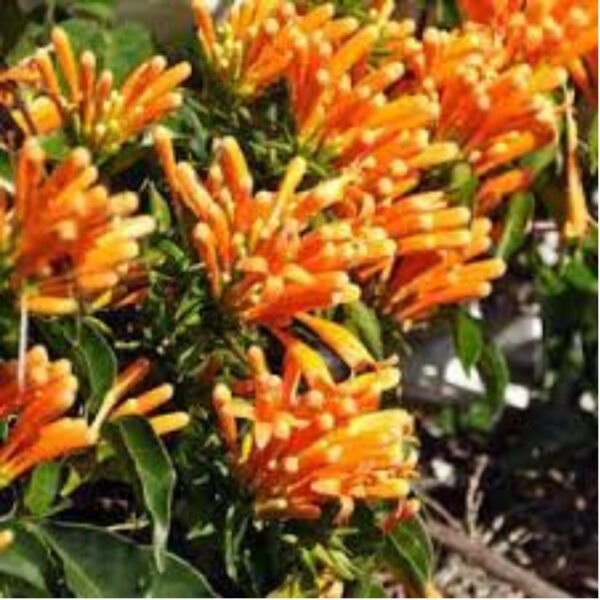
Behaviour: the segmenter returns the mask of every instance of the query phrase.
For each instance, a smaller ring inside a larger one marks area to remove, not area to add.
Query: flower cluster
[[[89,150],[82,148],[76,149],[50,173],[46,173],[44,152],[36,139],[29,139],[20,152],[16,169],[15,190],[11,198],[0,196],[0,252],[6,253],[14,272],[13,286],[21,292],[24,305],[33,312],[45,314],[67,314],[77,312],[82,302],[89,302],[91,307],[105,306],[127,294],[126,280],[135,275],[135,260],[140,250],[138,239],[152,232],[155,224],[151,216],[134,215],[138,202],[136,195],[131,193],[110,194],[104,186],[98,184],[98,170],[92,165]]]
[[[24,131],[31,135],[48,133],[63,127],[70,127],[81,141],[93,152],[113,153],[124,143],[181,105],[182,95],[175,89],[191,74],[190,64],[183,62],[168,69],[166,60],[160,56],[156,56],[139,65],[125,80],[119,89],[115,89],[113,73],[107,69],[97,73],[97,59],[93,52],[86,50],[77,58],[67,34],[60,26],[53,29],[51,50],[39,49],[30,63],[34,64],[36,80],[39,84],[39,93],[25,111],[16,112],[16,117]],[[54,62],[50,51],[56,56]]]
[[[334,380],[323,357],[307,344],[283,331],[276,332],[284,348],[283,371],[279,377],[269,370],[262,350],[254,346],[247,354],[253,376],[230,389],[224,385],[216,386],[214,401],[225,440],[236,469],[255,495],[255,510],[259,516],[313,519],[320,516],[323,506],[333,502],[339,503],[338,519],[346,519],[352,512],[356,500],[366,501],[380,499],[404,501],[410,490],[410,480],[414,478],[417,456],[412,417],[402,409],[378,410],[381,393],[397,386],[400,372],[389,363],[377,363],[357,340],[341,326],[305,314],[300,321],[308,327],[343,360],[352,375],[340,382]],[[250,429],[238,427],[238,421],[250,421]]]
[[[150,367],[149,362],[141,358],[119,375],[113,387],[109,390],[93,423],[89,424],[85,418],[66,416],[75,403],[79,382],[72,372],[72,364],[67,360],[50,361],[45,347],[37,346],[28,351],[22,362],[14,361],[0,364],[0,418],[15,417],[14,424],[10,427],[7,439],[0,447],[0,486],[6,485],[39,463],[66,456],[94,445],[98,442],[98,435],[101,425],[108,419],[113,420],[126,415],[147,416],[172,398],[172,386],[165,385],[149,390],[135,398],[123,399],[126,394],[144,378]],[[158,434],[163,435],[187,426],[189,418],[186,413],[176,412],[148,418],[149,422]]]
[[[199,220],[193,231],[193,240],[209,274],[213,294],[244,321],[271,326],[287,324],[297,313],[327,308],[359,299],[360,290],[350,279],[349,273],[382,268],[389,262],[394,253],[394,245],[381,227],[371,226],[349,219],[338,219],[315,227],[311,226],[311,220],[327,207],[340,201],[345,188],[345,178],[329,181],[302,192],[297,191],[306,167],[303,159],[297,158],[291,162],[278,190],[274,192],[252,192],[252,178],[237,142],[232,138],[219,139],[215,149],[216,156],[205,181],[200,181],[189,163],[176,163],[167,131],[159,130],[154,139],[167,176],[177,196]]]
[[[590,0],[540,1],[463,0],[462,7],[470,21],[451,32],[428,27],[421,35],[412,21],[394,19],[392,1],[375,2],[364,19],[338,15],[333,4],[262,0],[236,2],[217,23],[202,0],[191,1],[202,51],[206,97],[234,99],[235,111],[279,82],[286,87],[298,156],[289,161],[278,186],[259,190],[239,139],[212,132],[212,159],[205,170],[193,162],[193,153],[178,158],[170,129],[154,126],[154,141],[180,227],[173,235],[201,266],[203,283],[231,323],[259,327],[283,354],[280,368],[268,363],[264,349],[254,345],[245,356],[251,377],[217,384],[212,395],[220,431],[236,474],[253,495],[257,517],[318,519],[327,505],[338,504],[340,521],[349,518],[357,501],[393,501],[398,506],[392,518],[414,513],[416,502],[409,498],[418,456],[413,417],[401,408],[382,408],[381,396],[398,387],[400,373],[393,360],[379,361],[339,322],[339,306],[361,300],[406,330],[433,317],[438,309],[486,297],[507,267],[492,251],[505,199],[533,184],[534,173],[523,158],[544,147],[559,149],[564,124],[567,186],[563,235],[570,240],[585,236],[590,221],[576,157],[578,135],[573,95],[565,91],[573,81],[590,99],[595,94],[596,67],[590,53],[597,45],[597,9]],[[17,66],[0,73],[0,101],[26,138],[14,156],[14,182],[0,193],[0,261],[23,315],[62,316],[103,308],[117,308],[144,298],[147,270],[140,243],[155,231],[155,219],[139,211],[137,194],[109,191],[102,182],[107,158],[183,104],[180,86],[192,72],[187,61],[170,67],[161,55],[143,62],[119,85],[91,51],[76,54],[65,30],[53,28],[50,45]],[[0,366],[0,417],[15,419],[0,453],[0,481],[6,484],[39,463],[95,445],[104,422],[130,415],[143,416],[159,436],[186,427],[190,417],[184,412],[155,413],[172,398],[173,388],[165,384],[131,397],[150,369],[149,361],[139,357],[118,376],[90,423],[76,412],[77,381],[67,360],[50,361],[44,348],[35,347],[19,362]],[[40,138],[59,129],[68,131],[78,146],[56,161],[46,159]],[[472,197],[458,202],[449,182],[459,166],[474,181]],[[327,176],[307,177],[309,159],[327,155]],[[338,378],[325,357],[334,355],[344,375]],[[154,173],[143,164],[148,181]]]

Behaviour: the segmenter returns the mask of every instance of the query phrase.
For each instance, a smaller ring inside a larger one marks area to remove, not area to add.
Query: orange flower
[[[382,227],[397,244],[396,257],[399,259],[426,251],[454,249],[461,248],[469,244],[471,240],[470,226],[471,212],[468,208],[461,206],[452,206],[452,202],[443,192],[433,191],[408,195],[387,204],[383,203],[376,207],[373,218],[374,224]]]
[[[327,223],[323,210],[341,200],[347,179],[345,175],[302,192],[297,191],[305,170],[305,161],[298,157],[291,162],[277,192],[253,192],[251,177],[241,150],[233,138],[221,139],[216,146],[216,158],[205,181],[200,182],[190,164],[184,163],[176,164],[167,131],[161,130],[156,133],[156,144],[165,172],[176,195],[200,221],[193,231],[193,239],[209,276],[214,296],[222,300],[227,307],[247,322],[274,325],[286,324],[299,312],[325,308],[356,300],[360,294],[359,288],[351,283],[349,273],[360,269],[385,268],[394,255],[394,243],[388,239],[383,228],[361,224],[358,220],[341,219]],[[313,218],[320,214],[324,221],[318,225]]]
[[[418,185],[421,172],[458,158],[460,149],[453,143],[431,141],[428,129],[434,126],[439,113],[439,104],[436,98],[422,93],[408,93],[392,96],[389,92],[402,83],[406,68],[401,61],[369,64],[382,33],[390,24],[381,22],[360,28],[353,19],[331,19],[320,36],[300,36],[296,46],[297,55],[286,73],[300,141],[310,147],[325,148],[333,155],[336,167],[356,172],[357,183],[353,195],[372,196],[376,199],[398,197]]]
[[[72,375],[70,362],[65,360],[50,362],[45,348],[37,346],[27,353],[22,367],[15,362],[0,364],[0,414],[2,418],[16,417],[6,441],[0,448],[0,485],[6,485],[38,463],[55,459],[86,447],[93,443],[93,438],[84,419],[73,419],[64,416],[74,403],[77,390],[77,379]]]
[[[462,73],[443,90],[439,126],[436,134],[440,137],[451,137],[458,139],[474,166],[478,174],[483,175],[518,158],[540,147],[556,141],[558,119],[553,102],[544,95],[562,85],[565,80],[564,69],[542,66],[533,70],[526,65],[517,65],[490,79],[475,70],[467,70]]]
[[[412,417],[401,409],[378,410],[380,394],[398,385],[399,371],[388,363],[377,363],[353,336],[341,326],[313,317],[300,318],[327,346],[339,354],[351,373],[345,380],[336,382],[322,356],[310,346],[282,331],[276,332],[285,347],[282,376],[274,375],[268,368],[262,351],[255,346],[247,354],[253,377],[232,390],[222,383],[215,388],[214,399],[222,433],[238,475],[255,495],[255,510],[259,517],[315,519],[321,515],[322,507],[333,502],[340,503],[339,519],[349,518],[356,501],[387,500],[402,502],[409,493],[411,479],[415,477],[416,455]],[[239,420],[250,422],[250,428],[237,429]]]
[[[319,36],[325,23],[333,16],[334,8],[330,3],[317,7],[304,15],[297,14],[295,4],[285,0],[248,0],[234,4],[221,21],[215,24],[204,0],[192,0],[198,36],[206,57],[220,79],[242,95],[252,95],[260,92],[281,78],[294,58],[297,39],[303,35]]]
[[[168,384],[160,385],[133,397],[129,396],[130,391],[138,386],[148,374],[152,363],[144,358],[139,358],[119,374],[114,384],[105,396],[90,428],[93,435],[97,437],[102,426],[107,420],[111,421],[123,416],[142,416],[147,417],[150,424],[158,435],[165,435],[184,428],[189,424],[189,415],[184,412],[174,412],[155,415],[155,411],[161,407],[171,399],[173,394],[173,387]]]
[[[63,314],[77,312],[80,301],[91,303],[92,308],[105,305],[116,299],[122,290],[117,285],[125,282],[139,252],[138,239],[154,230],[154,220],[148,216],[132,216],[137,207],[137,197],[129,192],[110,196],[105,188],[97,184],[98,172],[92,165],[89,152],[81,148],[75,150],[49,174],[44,173],[45,156],[37,141],[29,139],[19,154],[15,178],[15,191],[9,210],[4,199],[0,198],[0,249],[7,251],[14,270],[14,284],[19,287],[26,282],[34,285],[24,293],[23,300],[30,311],[46,314]]]
[[[51,362],[45,349],[37,345],[27,353],[22,366],[16,362],[0,363],[0,418],[17,417],[5,443],[0,446],[0,486],[5,486],[37,464],[65,456],[98,443],[100,427],[108,419],[112,420],[125,415],[149,416],[171,398],[173,390],[171,385],[158,386],[134,398],[123,399],[126,394],[144,378],[151,365],[144,359],[139,359],[120,374],[112,388],[107,393],[92,425],[83,418],[72,418],[65,416],[75,402],[78,382],[71,372],[71,362],[64,360]],[[148,417],[149,422],[158,435],[164,435],[181,429],[189,423],[189,416],[181,411]]]
[[[491,223],[488,219],[480,218],[473,221],[470,243],[462,248],[439,251],[424,251],[406,256],[398,260],[389,280],[385,284],[385,291],[379,302],[383,312],[394,316],[405,328],[409,328],[414,322],[430,316],[433,311],[442,306],[455,304],[485,297],[492,291],[490,281],[501,276],[505,270],[505,263],[499,258],[481,258],[491,245],[490,237]]]
[[[597,96],[597,58],[598,40],[598,2],[594,0],[549,0],[541,1],[509,0],[462,0],[463,9],[468,18],[476,22],[489,25],[495,34],[501,37],[506,48],[507,57],[511,62],[524,61],[533,65],[543,63],[567,67],[575,81],[595,105]]]
[[[163,57],[157,56],[143,63],[128,76],[120,89],[114,89],[114,76],[108,69],[97,75],[97,59],[91,51],[85,51],[77,61],[65,30],[56,27],[51,34],[58,68],[54,65],[48,51],[44,49],[38,51],[35,58],[47,97],[39,98],[32,108],[36,132],[45,133],[64,125],[70,125],[89,148],[95,151],[111,152],[180,105],[183,97],[175,89],[190,75],[190,64],[183,62],[169,69]]]

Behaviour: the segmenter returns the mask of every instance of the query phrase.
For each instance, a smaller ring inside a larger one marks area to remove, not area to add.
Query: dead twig
[[[432,520],[428,520],[428,529],[432,537],[440,544],[460,554],[473,564],[478,566],[499,579],[511,584],[525,593],[527,597],[542,598],[568,598],[573,597],[565,591],[548,583],[533,573],[516,565],[506,558],[475,539],[468,537],[464,532]]]

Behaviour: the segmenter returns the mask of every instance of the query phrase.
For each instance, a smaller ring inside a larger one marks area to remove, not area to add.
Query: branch
[[[468,561],[500,579],[513,585],[525,593],[527,597],[542,598],[568,598],[572,597],[569,593],[546,582],[533,573],[518,566],[509,560],[478,541],[471,538],[461,531],[432,520],[427,520],[428,530],[433,538],[442,545],[464,556]]]

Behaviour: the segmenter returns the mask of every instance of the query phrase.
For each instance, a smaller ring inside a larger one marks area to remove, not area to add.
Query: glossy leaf
[[[384,546],[381,557],[383,561],[409,590],[417,596],[422,598],[431,581],[433,570],[434,557],[432,545],[425,526],[419,517],[415,517],[400,523],[385,537]]]
[[[24,500],[25,505],[30,512],[35,515],[43,515],[51,508],[60,490],[62,479],[62,464],[55,462],[41,464],[36,467],[33,472],[25,493]]]
[[[77,597],[129,598],[134,597],[188,597],[193,598],[214,597],[214,593],[202,574],[186,562],[171,554],[166,553],[163,572],[158,572],[151,548],[137,545],[122,537],[91,526],[46,521],[30,526],[58,556],[64,568],[67,586]]]
[[[5,550],[0,553],[0,574],[18,579],[26,583],[39,592],[48,595],[47,584],[47,579],[49,568],[49,558],[45,549],[36,537],[27,531],[18,523],[8,523],[10,528],[14,535],[14,540]]]
[[[155,558],[160,571],[164,566],[163,557],[169,533],[172,497],[175,483],[175,473],[169,456],[162,442],[146,419],[133,416],[119,419],[107,427],[107,432],[112,444],[121,456],[126,456],[133,472],[141,488],[145,505],[153,519],[153,542]]]

